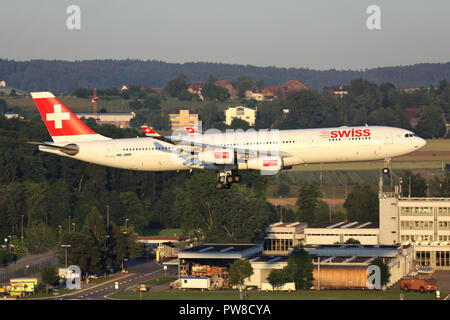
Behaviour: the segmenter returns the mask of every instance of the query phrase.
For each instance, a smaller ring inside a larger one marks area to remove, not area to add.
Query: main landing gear
[[[387,175],[388,174],[390,173],[390,162],[391,158],[386,158],[384,161],[384,168],[382,169],[382,173]]]
[[[218,173],[218,179],[216,183],[216,189],[228,189],[230,188],[232,183],[240,183],[242,179],[242,177],[236,172],[238,171],[224,171]]]

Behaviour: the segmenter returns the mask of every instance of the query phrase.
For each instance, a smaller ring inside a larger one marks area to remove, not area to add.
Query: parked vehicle
[[[401,289],[405,291],[413,290],[423,292],[421,293],[428,292],[432,292],[436,291],[437,287],[435,278],[429,277],[411,276],[413,277],[406,277],[402,279],[401,279],[399,284]]]
[[[147,286],[144,282],[144,284],[140,284],[139,287],[139,291],[142,292],[147,292],[148,290]]]

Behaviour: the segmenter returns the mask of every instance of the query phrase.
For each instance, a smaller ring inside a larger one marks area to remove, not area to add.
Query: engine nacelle
[[[251,169],[265,171],[278,171],[282,169],[283,167],[283,162],[281,157],[273,156],[268,156],[264,157],[261,157],[249,159],[246,164],[246,168],[244,169]]]
[[[233,149],[215,149],[211,150],[206,150],[202,152],[198,153],[198,158],[200,162],[210,163],[215,164],[234,164],[234,160],[235,158]]]

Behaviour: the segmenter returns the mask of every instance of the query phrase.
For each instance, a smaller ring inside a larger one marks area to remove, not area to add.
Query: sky
[[[347,69],[358,70],[368,68],[450,61],[450,1],[446,0],[278,0],[228,0],[224,1],[210,0],[17,0],[3,1],[0,7],[0,58],[20,61],[34,59],[86,60],[95,59],[125,59],[160,60],[168,62],[213,62],[265,66],[308,68],[317,70],[336,69],[340,70]],[[366,13],[369,5],[377,5],[380,10],[379,18],[381,29],[368,29],[367,20],[372,21],[373,12]],[[80,29],[67,28],[67,20],[74,23],[72,12],[66,13],[71,4],[80,7]]]

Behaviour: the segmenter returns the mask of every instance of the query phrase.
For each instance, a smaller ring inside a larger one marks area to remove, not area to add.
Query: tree
[[[260,89],[264,88],[266,85],[265,81],[263,80],[258,80],[255,82],[255,86]]]
[[[97,208],[93,206],[89,214],[85,219],[84,232],[93,236],[97,243],[101,241],[101,240],[105,235],[105,227],[103,221],[103,219],[100,214]]]
[[[272,269],[267,278],[267,280],[272,286],[273,292],[276,288],[281,287],[286,283],[290,281],[287,268],[285,267],[286,268],[278,269]]]
[[[428,186],[424,178],[418,173],[413,175],[411,171],[406,171],[404,176],[401,180],[402,195],[405,197],[411,196],[414,197],[425,197],[427,193]]]
[[[387,285],[389,283],[391,275],[389,267],[384,261],[384,259],[380,257],[378,257],[371,262],[372,266],[373,265],[379,266],[381,275],[380,273],[381,278],[380,281],[381,287],[383,287]]]
[[[315,214],[315,223],[326,222],[331,222],[330,219],[330,208],[328,204],[324,201],[319,199],[317,203],[317,206]]]
[[[56,231],[52,228],[46,225],[42,222],[38,222],[29,227],[25,228],[25,245],[30,253],[43,253],[55,248],[57,242],[57,238]]]
[[[161,215],[170,215],[170,219],[164,217],[164,220],[176,221],[186,234],[195,232],[197,238],[210,242],[236,242],[241,243],[257,241],[264,238],[264,228],[275,218],[275,213],[268,205],[264,197],[256,192],[256,186],[249,187],[243,183],[234,185],[225,192],[216,189],[214,185],[210,183],[214,176],[214,172],[195,172],[182,183],[174,188],[171,212],[162,212]],[[244,175],[242,181],[247,181]],[[267,188],[263,187],[264,193]]]
[[[278,196],[280,196],[284,197],[288,195],[290,191],[290,186],[286,183],[280,183],[277,188],[277,190],[276,192]]]
[[[361,244],[359,240],[352,238],[347,239],[344,243],[347,244]]]
[[[310,184],[305,184],[300,188],[297,200],[298,212],[298,220],[311,224],[315,222],[316,218],[315,219],[319,205],[319,198],[322,197],[322,193],[316,183],[308,183]]]
[[[296,289],[310,289],[312,285],[313,277],[313,266],[312,259],[306,251],[302,247],[297,249],[297,246],[289,256],[288,260],[288,264],[286,268],[286,272],[289,278],[290,279],[295,282]]]
[[[59,279],[55,266],[47,265],[42,268],[40,274],[41,272],[41,277],[42,281],[46,286],[46,292],[48,295],[48,289],[49,285],[52,285],[57,283]]]
[[[170,96],[175,97],[180,97],[188,89],[189,85],[187,78],[185,75],[182,74],[177,77],[169,81],[168,83],[164,89]]]
[[[242,76],[237,79],[237,84],[236,86],[238,90],[238,95],[240,98],[244,98],[245,96],[245,92],[249,89],[255,86],[255,84],[251,79],[246,76]]]
[[[202,95],[206,100],[210,100],[225,101],[229,98],[229,93],[227,89],[219,86],[217,86],[213,83],[208,83],[203,86],[202,91]]]
[[[0,99],[0,113],[5,113],[8,109],[8,107],[6,101],[2,99]]]
[[[379,218],[379,201],[377,192],[370,187],[369,185],[365,185],[362,187],[358,185],[348,195],[343,205],[347,212],[347,219],[351,221],[378,222]]]
[[[240,297],[241,300],[243,300],[243,291],[245,279],[250,277],[253,273],[253,269],[249,261],[240,259],[241,260],[237,260],[230,266],[229,271],[230,279],[232,284],[235,285],[239,285]]]
[[[144,99],[143,106],[146,108],[157,110],[160,110],[161,108],[161,103],[162,99],[161,96],[154,94],[150,94],[152,95],[149,95]]]
[[[147,220],[142,202],[134,192],[121,192],[120,197],[122,206],[121,207],[124,215],[124,219],[129,219],[129,224],[135,226],[136,230],[142,230],[142,228],[146,227],[148,222]]]
[[[229,127],[235,130],[240,129],[244,130],[248,130],[250,127],[249,123],[246,121],[238,118],[234,118],[231,123]]]
[[[437,106],[425,106],[420,113],[418,123],[415,128],[415,132],[420,136],[427,139],[435,138],[439,138],[444,136],[446,131],[445,123],[443,117],[443,113],[441,108]]]

